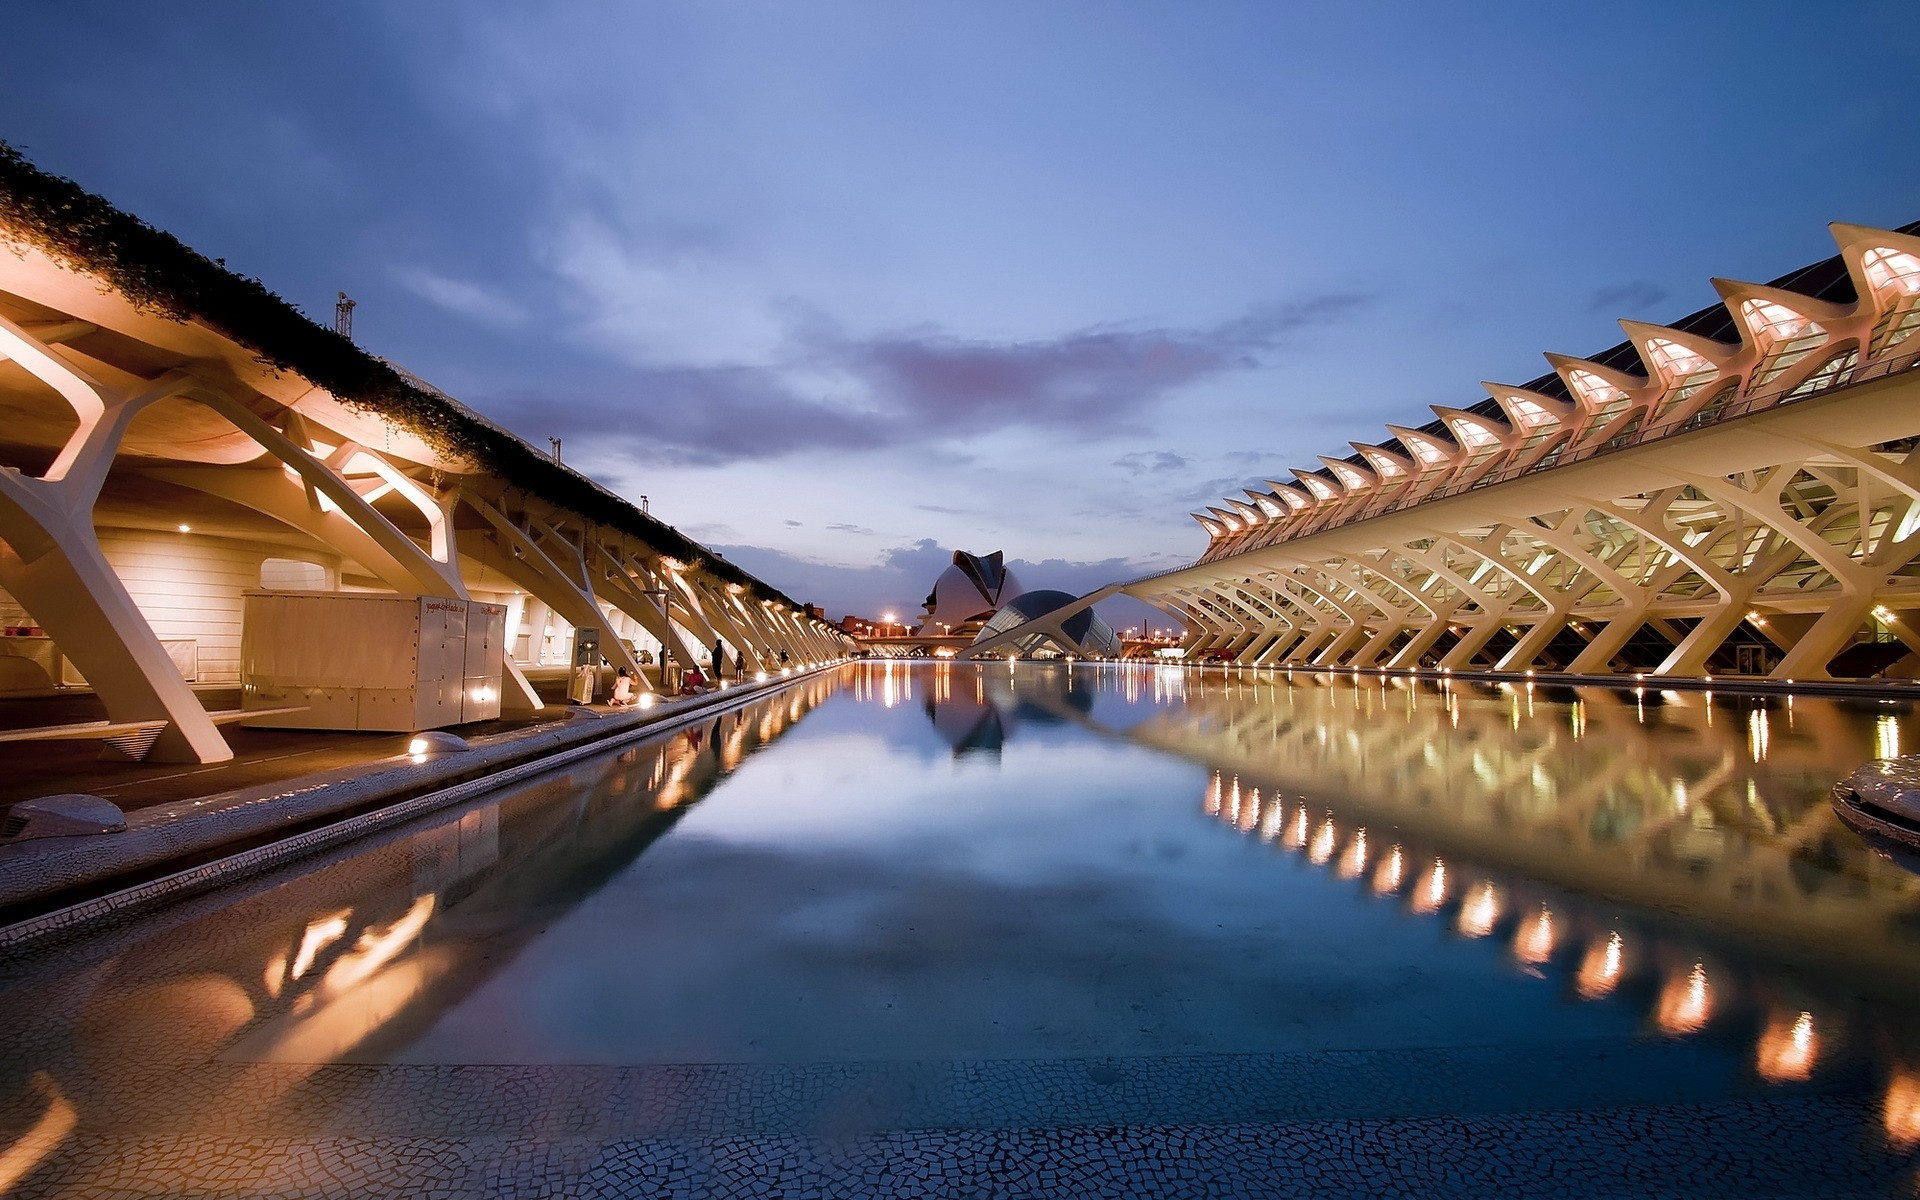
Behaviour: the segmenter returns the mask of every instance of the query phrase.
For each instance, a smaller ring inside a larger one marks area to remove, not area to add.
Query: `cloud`
[[[482,285],[450,278],[423,267],[396,267],[393,276],[402,286],[447,311],[480,324],[497,327],[520,325],[529,318],[526,310],[509,298]]]
[[[512,393],[485,398],[481,406],[530,436],[584,434],[621,441],[635,458],[678,465],[715,466],[818,449],[857,451],[969,438],[1010,430],[1113,431],[1184,387],[1218,374],[1253,368],[1303,330],[1342,318],[1365,301],[1354,294],[1331,294],[1270,306],[1215,326],[1195,329],[1095,327],[1048,339],[1002,342],[964,339],[924,328],[853,340],[817,320],[795,328],[795,341],[779,361],[744,365],[633,366],[623,374],[572,387],[566,395]]]
[[[1176,453],[1168,451],[1140,451],[1127,454],[1114,461],[1113,465],[1135,476],[1147,474],[1184,470],[1191,466],[1190,460]]]
[[[1588,310],[1614,316],[1638,316],[1668,298],[1670,294],[1669,290],[1659,285],[1644,281],[1631,281],[1603,286],[1593,291],[1588,298]]]
[[[789,528],[798,528],[802,527],[804,523],[800,521],[792,519],[784,519],[783,524]]]
[[[865,536],[871,536],[875,531],[867,527],[846,523],[835,523],[827,526],[827,530]]]

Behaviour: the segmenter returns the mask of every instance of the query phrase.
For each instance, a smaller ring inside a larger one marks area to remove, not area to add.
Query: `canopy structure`
[[[0,145],[0,414],[0,691],[35,691],[84,682],[102,697],[114,722],[165,722],[149,757],[218,762],[231,753],[192,690],[195,685],[238,683],[243,593],[255,589],[364,590],[493,602],[507,607],[507,636],[492,665],[507,710],[536,704],[522,667],[571,661],[574,629],[601,630],[600,655],[633,670],[640,654],[667,650],[689,663],[716,643],[758,665],[823,661],[843,654],[846,641],[815,613],[417,378],[312,322],[270,292]]]
[[[1428,423],[1388,427],[1387,436],[1194,515],[1210,541],[1197,563],[1120,586],[1187,623],[1187,653],[1258,665],[1630,672],[1661,678],[1743,673],[1786,681],[1920,672],[1920,372],[1920,224],[1893,230],[1833,225],[1840,253],[1764,285],[1714,280],[1722,302],[1667,326],[1621,321],[1627,340],[1586,360],[1549,353],[1550,373],[1520,385],[1483,383],[1486,399],[1460,408],[1436,406]]]

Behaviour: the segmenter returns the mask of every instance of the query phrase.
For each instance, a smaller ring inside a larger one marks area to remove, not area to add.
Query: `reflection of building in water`
[[[1209,770],[1199,805],[1210,818],[1304,860],[1417,918],[1435,919],[1453,936],[1496,943],[1516,969],[1559,980],[1569,1000],[1625,1004],[1642,1013],[1647,1033],[1678,1038],[1708,1032],[1750,1036],[1752,1073],[1773,1083],[1806,1079],[1847,1052],[1882,1059],[1889,1074],[1883,1125],[1896,1149],[1920,1144],[1920,1077],[1888,1057],[1887,1044],[1920,1049],[1908,1018],[1886,1022],[1920,987],[1920,880],[1872,851],[1839,823],[1825,797],[1831,780],[1901,734],[1908,710],[1797,697],[1738,701],[1695,693],[1442,686],[1184,671],[1135,668],[1083,669],[1080,692],[1109,689],[1129,701],[1174,699],[1128,730],[1079,716],[1088,729],[1199,762]],[[1061,713],[1065,670],[1020,669],[1028,704]],[[1002,673],[990,666],[977,673],[983,687]]]
[[[1702,694],[1585,691],[1577,696],[1527,687],[1433,689],[1396,680],[1353,684],[1281,679],[1190,688],[1186,706],[1164,711],[1126,734],[1131,740],[1204,763],[1270,794],[1312,798],[1316,825],[1327,810],[1356,825],[1390,829],[1448,856],[1687,916],[1744,935],[1806,943],[1825,955],[1877,961],[1920,985],[1920,965],[1911,952],[1920,933],[1920,881],[1871,850],[1838,822],[1825,791],[1842,766],[1871,756],[1881,723],[1905,720],[1905,713],[1856,714],[1836,702],[1802,698],[1731,709]]]
[[[170,911],[168,920],[131,926],[87,944],[100,965],[70,975],[72,994],[22,996],[30,981],[10,978],[0,990],[0,1009],[70,1013],[88,1030],[124,1030],[124,1035],[31,1047],[34,1030],[19,1030],[13,1048],[46,1065],[56,1089],[90,1121],[113,1123],[135,1099],[115,1081],[149,1077],[178,1054],[182,1070],[218,1053],[234,1061],[286,1064],[248,1077],[248,1096],[222,1095],[216,1086],[191,1092],[201,1105],[244,1105],[261,1119],[300,1102],[301,1088],[322,1063],[390,1056],[514,957],[523,942],[602,888],[756,749],[783,735],[839,687],[837,676],[820,676],[697,725],[557,773],[484,804],[357,843],[342,861],[286,878],[265,877]],[[0,1080],[0,1108],[18,1107],[23,1080]],[[221,967],[176,953],[182,942],[210,947]],[[179,1120],[198,1118],[194,1105],[180,1099]],[[547,915],[535,923],[507,915],[531,910]]]
[[[931,723],[959,757],[977,751],[996,756],[1021,724],[1048,725],[1086,722],[1095,692],[1107,682],[1097,675],[1077,680],[1071,667],[1064,665],[1005,671],[943,661],[921,678],[925,691],[924,708]],[[867,673],[900,664],[862,665]]]
[[[1216,820],[1305,859],[1417,918],[1437,918],[1454,936],[1497,941],[1516,968],[1560,979],[1569,999],[1637,1006],[1650,1033],[1679,1038],[1710,1031],[1752,1036],[1751,1069],[1759,1080],[1785,1084],[1811,1078],[1842,1049],[1883,1060],[1913,1022],[1901,1014],[1920,979],[1912,951],[1920,932],[1920,880],[1877,856],[1836,822],[1823,794],[1838,762],[1868,753],[1884,722],[1905,714],[1853,714],[1837,703],[1800,699],[1775,709],[1717,710],[1705,696],[1588,693],[1551,699],[1514,690],[1328,684],[1291,685],[1190,686],[1188,707],[1159,715],[1127,736],[1211,767],[1200,808]],[[1920,1142],[1920,1087],[1902,1064],[1890,1062],[1883,1125],[1896,1149]]]

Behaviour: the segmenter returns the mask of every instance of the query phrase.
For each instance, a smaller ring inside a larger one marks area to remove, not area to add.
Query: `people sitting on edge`
[[[701,694],[710,689],[705,676],[696,665],[689,665],[683,676],[679,694],[689,696]]]
[[[634,681],[627,668],[621,666],[618,670],[609,704],[615,707],[629,706],[635,703]]]
[[[779,651],[779,661],[782,666],[787,665],[790,661],[790,657],[788,651],[784,648]]]

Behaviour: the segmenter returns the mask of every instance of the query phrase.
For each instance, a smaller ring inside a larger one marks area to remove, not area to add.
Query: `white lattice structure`
[[[315,384],[197,318],[179,320],[134,303],[106,279],[49,252],[37,239],[0,223],[0,621],[0,693],[46,690],[83,681],[100,694],[114,722],[166,722],[149,758],[210,762],[232,755],[192,686],[238,683],[241,594],[248,588],[348,589],[491,601],[507,606],[507,642],[496,665],[506,712],[538,705],[521,666],[570,662],[575,627],[602,629],[601,652],[614,666],[637,667],[628,643],[670,649],[682,663],[705,662],[715,642],[759,668],[839,657],[847,644],[826,622],[581,477],[552,470],[538,480],[514,478],[418,437],[410,424]],[[437,396],[460,421],[479,421],[449,398]],[[556,478],[570,501],[551,498]]]
[[[1553,372],[1525,386],[1483,384],[1490,398],[1467,408],[1434,407],[1435,421],[1418,428],[1389,426],[1391,436],[1195,515],[1212,540],[1196,564],[1120,587],[1184,619],[1190,653],[1256,664],[1405,668],[1424,666],[1689,676],[1736,672],[1799,680],[1882,673],[1915,674],[1920,640],[1920,374],[1920,226],[1900,232],[1833,225],[1841,253],[1767,286],[1715,280],[1723,303],[1668,327],[1622,321],[1629,340],[1590,361],[1547,354]]]

